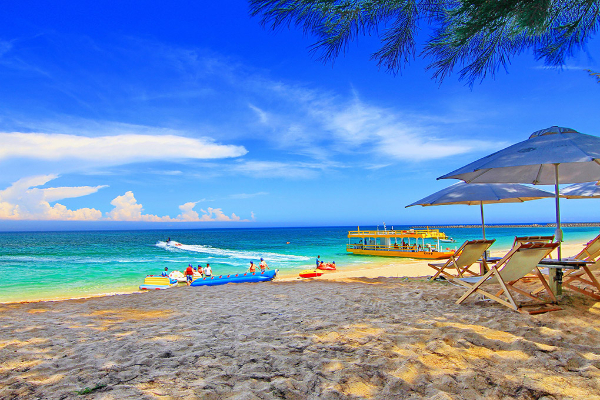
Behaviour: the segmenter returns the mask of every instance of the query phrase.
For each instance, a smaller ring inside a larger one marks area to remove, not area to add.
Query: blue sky
[[[82,3],[41,1],[5,4],[0,20],[0,230],[17,229],[130,226],[153,228],[343,225],[477,223],[479,208],[466,206],[410,208],[404,206],[455,182],[435,178],[510,144],[526,139],[534,131],[554,125],[570,127],[584,133],[600,136],[600,85],[583,70],[599,69],[596,39],[561,70],[546,68],[527,53],[513,59],[509,69],[470,88],[453,75],[441,84],[432,80],[424,61],[416,60],[397,77],[377,68],[369,55],[377,49],[377,37],[362,37],[331,65],[318,62],[308,49],[314,39],[295,29],[271,32],[249,16],[245,1],[199,2],[107,2]],[[554,221],[553,201],[541,200],[524,204],[487,206],[486,218],[490,223]],[[563,221],[598,221],[596,200],[563,200]]]

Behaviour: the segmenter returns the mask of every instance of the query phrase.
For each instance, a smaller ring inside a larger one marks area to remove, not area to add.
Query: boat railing
[[[370,236],[403,235],[407,236],[416,237],[439,239],[444,239],[448,236],[443,232],[438,231],[440,230],[412,230],[365,230],[349,231],[348,236],[366,237]]]
[[[419,245],[404,246],[398,245],[399,246],[389,245],[380,245],[350,244],[346,245],[347,250],[367,250],[388,251],[392,252],[394,251],[413,252],[428,251],[426,252],[439,251],[435,246],[427,246],[424,248]]]

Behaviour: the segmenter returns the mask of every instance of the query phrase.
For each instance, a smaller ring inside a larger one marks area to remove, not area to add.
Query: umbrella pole
[[[482,227],[482,231],[484,241],[486,239],[485,232],[484,212],[483,207],[483,202],[480,202],[481,215]]]
[[[554,164],[555,168],[555,194],[556,214],[557,228],[555,234],[555,240],[559,243],[558,250],[558,259],[561,260],[561,250],[562,234],[560,217],[559,194],[559,164]]]

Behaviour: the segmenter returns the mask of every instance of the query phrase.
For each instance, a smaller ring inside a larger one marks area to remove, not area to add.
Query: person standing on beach
[[[266,262],[262,257],[260,260],[260,265],[261,273],[264,273],[265,271],[265,270],[269,269],[269,268]]]
[[[199,274],[200,274],[203,279],[204,277],[204,271],[201,265],[198,265],[198,270],[197,270]]]
[[[191,285],[191,284],[193,280],[193,274],[194,272],[192,267],[191,264],[189,264],[185,271],[187,286]]]
[[[247,272],[254,273],[256,272],[256,268],[253,262],[254,261],[250,261],[250,265],[247,271]]]
[[[168,269],[168,267],[165,267],[164,271],[161,274],[162,277],[166,277],[169,276]]]
[[[320,255],[318,255],[316,259],[316,267],[318,268],[320,264]]]
[[[206,278],[212,277],[212,271],[209,263],[207,263],[206,267],[204,269],[204,274]]]

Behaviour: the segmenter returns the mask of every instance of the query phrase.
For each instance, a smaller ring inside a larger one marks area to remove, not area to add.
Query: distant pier
[[[556,223],[531,223],[529,224],[486,224],[486,228],[556,228]],[[411,226],[412,229],[437,229],[460,228],[481,228],[481,224],[453,224],[451,225],[431,225],[415,226]],[[560,227],[600,227],[600,222],[583,222],[581,223],[562,223]]]

